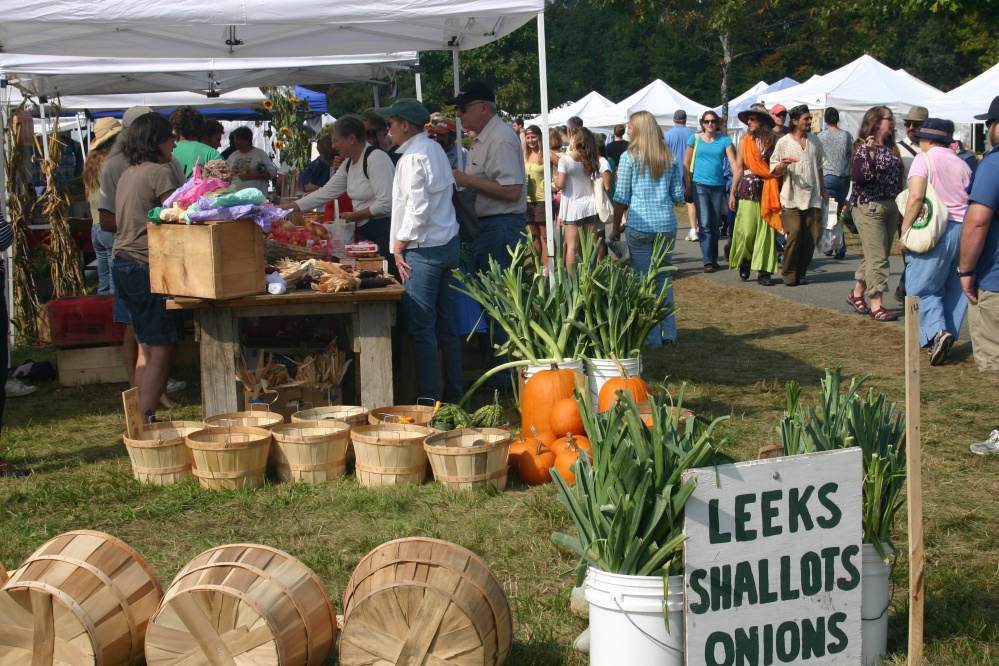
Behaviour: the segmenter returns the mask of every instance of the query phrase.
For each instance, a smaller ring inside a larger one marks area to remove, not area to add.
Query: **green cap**
[[[424,105],[415,99],[409,98],[401,98],[392,105],[388,107],[377,108],[376,113],[381,116],[386,117],[390,117],[394,116],[399,117],[413,124],[422,126],[428,122],[430,118],[430,114]]]

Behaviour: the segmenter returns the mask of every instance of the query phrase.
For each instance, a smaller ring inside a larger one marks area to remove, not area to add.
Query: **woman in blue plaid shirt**
[[[633,269],[642,274],[647,272],[651,263],[653,248],[658,237],[663,236],[666,243],[666,261],[670,263],[676,238],[677,223],[673,207],[683,203],[684,192],[681,163],[668,147],[653,115],[646,111],[640,111],[629,117],[628,132],[631,138],[629,148],[621,157],[617,172],[613,228],[609,240],[616,241],[620,236],[624,214],[627,210],[627,241]],[[677,343],[677,331],[673,315],[663,319],[660,327],[654,330],[646,340],[646,346],[658,346]],[[658,277],[661,288],[669,289],[668,302],[673,301],[672,280],[665,275]]]

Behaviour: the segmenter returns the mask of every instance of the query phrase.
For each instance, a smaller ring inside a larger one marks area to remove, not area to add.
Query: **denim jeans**
[[[825,187],[831,198],[836,202],[837,214],[841,212],[846,202],[850,187],[850,180],[849,178],[832,175],[824,175],[824,181]],[[845,235],[843,242],[838,251],[842,252],[846,251]]]
[[[93,225],[92,230],[92,243],[95,250],[99,283],[98,294],[114,294],[114,285],[111,276],[111,253],[114,242],[114,233],[103,231],[99,225]]]
[[[657,237],[662,236],[666,242],[666,262],[670,264],[676,239],[676,232],[662,233],[651,233],[628,229],[625,235],[630,254],[632,267],[637,273],[644,275],[648,272],[651,262],[654,245]],[[677,339],[677,330],[674,316],[670,315],[662,320],[660,326],[653,329],[646,339],[645,345],[659,346],[666,342],[676,343]],[[672,278],[670,274],[661,274],[656,278],[661,290],[666,284],[668,290],[667,303],[673,303],[673,291]]]
[[[454,318],[453,306],[455,281],[451,272],[459,265],[460,242],[457,236],[443,246],[408,249],[404,251],[405,262],[411,266],[410,276],[404,284],[403,308],[413,343],[419,396],[454,403],[460,402],[463,392],[461,344]],[[443,365],[443,391],[442,382],[441,361]]]
[[[928,345],[939,330],[947,330],[957,339],[968,308],[968,301],[963,292],[957,272],[962,224],[949,220],[945,233],[931,251],[921,254],[905,253],[904,257],[907,270],[907,295],[920,297],[920,341],[923,346]]]
[[[165,345],[178,342],[184,338],[183,319],[180,312],[166,309],[166,296],[151,292],[150,287],[149,266],[127,260],[118,255],[112,263],[112,278],[115,283],[115,296],[127,309],[137,343],[148,345]]]
[[[725,224],[726,214],[725,188],[721,185],[717,186],[711,186],[694,182],[694,192],[696,204],[699,240],[704,265],[717,263],[718,253],[718,241],[721,225]]]

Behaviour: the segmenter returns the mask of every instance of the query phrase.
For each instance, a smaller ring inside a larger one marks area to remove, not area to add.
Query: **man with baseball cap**
[[[773,119],[775,124],[774,131],[776,137],[780,138],[788,132],[788,128],[784,124],[787,119],[788,113],[786,107],[783,105],[778,103],[773,106],[770,111],[770,114]]]
[[[970,302],[968,320],[974,357],[980,371],[999,371],[999,222],[996,215],[999,210],[999,97],[995,97],[987,113],[975,116],[976,120],[984,121],[992,149],[984,157],[973,175],[968,208],[962,225],[959,266],[958,272],[963,290]]]
[[[429,128],[428,132],[429,136],[437,142],[443,149],[453,170],[458,167],[458,153],[459,147],[457,143],[457,127],[455,121],[449,118],[440,118]],[[467,151],[461,147],[462,159],[462,164],[467,164]]]
[[[376,109],[377,114],[388,119],[388,128],[399,155],[393,181],[391,222],[389,242],[405,292],[402,303],[413,344],[419,395],[456,404],[463,395],[461,345],[453,315],[454,279],[451,272],[459,265],[460,250],[459,229],[452,200],[455,181],[444,151],[427,134],[424,128],[431,115],[421,102],[403,97],[390,106]]]

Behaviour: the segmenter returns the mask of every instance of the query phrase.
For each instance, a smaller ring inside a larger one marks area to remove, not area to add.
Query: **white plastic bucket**
[[[608,379],[619,378],[621,374],[613,360],[607,359],[594,359],[587,359],[586,366],[586,375],[589,381],[590,395],[594,412],[597,408],[600,389]],[[619,359],[620,363],[630,375],[639,376],[641,368],[641,360],[639,356],[635,358]]]
[[[890,600],[890,578],[892,567],[881,559],[872,544],[863,544],[862,567],[862,662],[864,666],[880,664],[882,655],[886,652],[887,646],[888,624]],[[886,553],[893,559],[893,552],[887,544],[883,544]]]
[[[662,577],[636,576],[612,574],[589,567],[585,582],[585,598],[589,602],[590,640],[590,666],[619,666],[623,664],[669,666],[684,666],[683,576],[669,576],[667,605],[669,624],[668,632],[663,614],[664,584]]]
[[[539,359],[540,365],[531,365],[525,366],[524,372],[525,382],[531,378],[535,374],[543,370],[551,370],[551,362],[555,362],[555,359]],[[557,362],[559,369],[569,369],[578,371],[582,373],[584,369],[582,360],[578,359],[577,360],[566,358]]]

